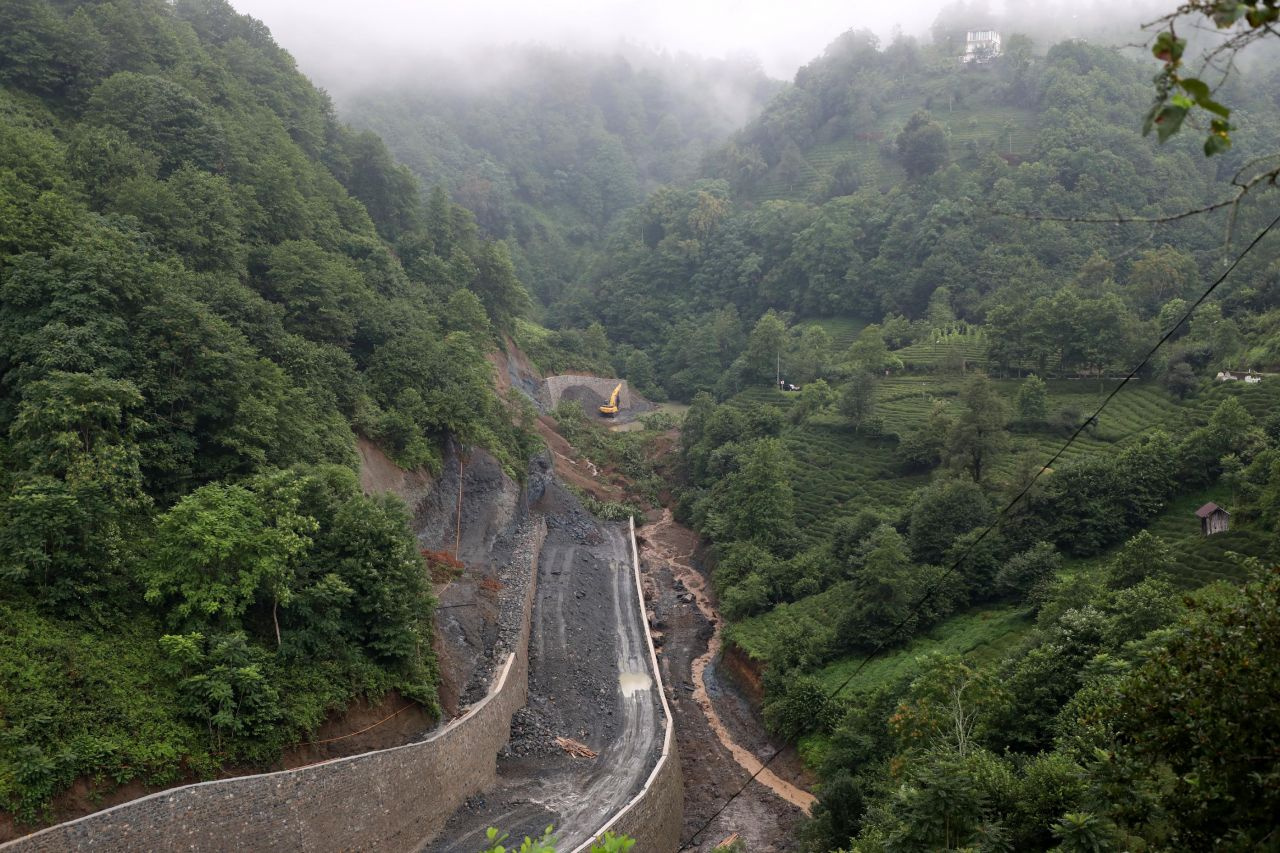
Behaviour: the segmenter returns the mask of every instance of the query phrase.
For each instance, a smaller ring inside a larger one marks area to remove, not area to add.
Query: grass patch
[[[920,656],[933,653],[962,655],[973,664],[984,664],[997,660],[1012,650],[1034,624],[1025,608],[1013,606],[979,608],[956,615],[944,621],[926,634],[916,637],[906,647],[888,652],[869,662],[853,676],[865,656],[847,657],[824,667],[815,674],[826,691],[833,691],[853,675],[841,695],[846,696],[859,691],[866,691],[910,677],[916,670]]]
[[[781,605],[770,611],[725,626],[725,639],[737,645],[753,659],[767,661],[768,640],[775,633],[774,626],[783,620],[798,619],[807,617],[831,623],[848,607],[844,602],[852,595],[852,582],[845,581],[834,585],[826,590],[793,603]]]

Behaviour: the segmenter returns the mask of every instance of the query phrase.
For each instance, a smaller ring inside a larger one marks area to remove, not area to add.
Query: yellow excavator
[[[603,405],[599,406],[599,411],[603,416],[612,417],[618,413],[619,409],[619,398],[623,383],[619,383],[614,389],[611,395],[609,402]]]

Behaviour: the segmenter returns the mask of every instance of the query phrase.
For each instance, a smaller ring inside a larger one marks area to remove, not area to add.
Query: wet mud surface
[[[530,643],[530,688],[528,705],[513,718],[511,740],[498,759],[500,783],[493,791],[472,798],[454,815],[437,840],[424,849],[472,853],[484,847],[486,828],[494,825],[515,838],[540,835],[545,826],[556,825],[560,850],[569,850],[586,840],[641,788],[661,752],[662,714],[652,681],[632,570],[628,539],[621,525],[601,523],[583,510],[574,496],[550,483],[531,511],[545,515],[548,533],[540,555]],[[555,739],[568,737],[598,754],[593,758],[574,758]]]

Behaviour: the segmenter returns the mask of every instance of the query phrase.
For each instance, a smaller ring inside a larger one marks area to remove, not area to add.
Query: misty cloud
[[[924,34],[945,2],[934,0],[909,5],[831,0],[604,0],[595,3],[578,0],[474,0],[466,3],[418,2],[411,0],[232,0],[237,9],[265,21],[279,42],[296,55],[303,70],[331,89],[346,89],[349,79],[376,76],[382,68],[433,55],[447,59],[470,53],[477,47],[534,42],[558,47],[611,48],[621,42],[644,48],[714,57],[753,56],[772,75],[789,80],[799,66],[814,58],[838,34],[849,29],[871,29],[887,41],[898,27],[905,33]]]
[[[1050,0],[1040,3],[926,0],[909,4],[842,0],[544,0],[472,0],[466,3],[411,0],[231,0],[237,9],[264,21],[280,43],[296,57],[302,70],[336,95],[414,69],[464,64],[482,73],[508,45],[533,43],[558,48],[655,50],[717,58],[753,58],[771,76],[789,80],[800,66],[817,56],[839,34],[850,29],[869,29],[886,43],[899,33],[927,38],[938,16],[976,28],[1000,27],[1029,34],[1040,42],[1073,36],[1118,43],[1142,40],[1138,25],[1172,8],[1174,0],[1138,0],[1123,6],[1100,0]]]

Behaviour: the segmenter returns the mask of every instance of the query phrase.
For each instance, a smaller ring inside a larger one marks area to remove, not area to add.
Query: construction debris
[[[596,758],[598,754],[584,744],[575,740],[563,737],[556,737],[556,743],[566,752],[576,758]]]

